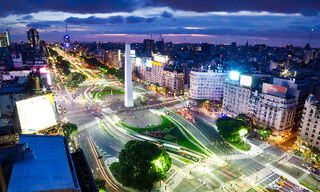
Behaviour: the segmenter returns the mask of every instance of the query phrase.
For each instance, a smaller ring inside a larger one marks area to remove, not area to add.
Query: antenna
[[[152,38],[152,32],[151,34],[151,40]]]
[[[307,42],[310,46],[311,44],[311,43],[313,35],[314,29],[311,29],[310,36],[309,34],[308,42]]]
[[[66,26],[66,35],[68,35],[68,28],[66,23],[65,28]]]

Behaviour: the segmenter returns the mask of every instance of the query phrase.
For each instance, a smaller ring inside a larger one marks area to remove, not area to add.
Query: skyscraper
[[[132,78],[132,70],[131,66],[130,51],[131,50],[130,45],[129,43],[126,43],[125,48],[125,107],[132,107],[134,106],[133,99],[133,95]]]
[[[10,41],[10,34],[8,30],[4,31],[6,32],[0,32],[0,47],[9,47],[11,42]]]
[[[144,39],[144,53],[146,57],[151,57],[151,55],[154,45],[154,40],[150,39]]]
[[[31,47],[35,49],[39,44],[40,46],[39,34],[37,30],[31,27],[30,27],[27,33],[28,40],[28,44],[29,43]]]

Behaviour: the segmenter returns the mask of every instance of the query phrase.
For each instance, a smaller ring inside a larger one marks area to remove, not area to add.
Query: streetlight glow
[[[248,133],[248,130],[244,128],[239,131],[239,135],[242,137]]]

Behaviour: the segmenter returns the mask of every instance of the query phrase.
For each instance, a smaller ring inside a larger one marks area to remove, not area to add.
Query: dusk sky
[[[320,47],[320,0],[191,0],[64,0],[0,0],[0,16],[5,27],[9,29],[13,41],[26,41],[26,29],[31,26],[39,30],[41,39],[48,41],[62,41],[65,30],[65,24],[68,24],[69,33],[72,41],[125,41],[138,42],[151,37],[158,41],[160,32],[165,41],[186,42],[230,43],[234,41],[242,45],[248,40],[249,44],[264,43],[268,45],[281,45],[291,44],[304,47],[310,37],[312,29],[314,30],[311,45],[313,47]]]

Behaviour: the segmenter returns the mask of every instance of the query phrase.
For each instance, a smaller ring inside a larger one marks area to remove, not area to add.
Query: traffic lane
[[[195,125],[198,129],[201,132],[211,141],[211,145],[207,146],[208,148],[219,155],[228,155],[237,153],[219,134],[213,127],[204,121],[197,117],[195,119],[196,123]]]
[[[198,119],[198,122],[195,124],[193,124],[184,119],[175,113],[169,112],[169,114],[177,120],[187,129],[203,144],[210,150],[214,153],[218,155],[226,155],[236,153],[232,147],[222,139],[212,126],[209,126],[202,121]],[[213,136],[214,134],[214,137],[207,136],[210,131],[209,135]],[[209,129],[214,129],[212,130],[208,131]]]
[[[88,134],[87,130],[83,130],[83,131],[78,132],[76,136],[77,140],[85,155],[87,162],[88,160],[89,167],[90,167],[94,177],[97,178],[103,178],[103,176],[101,172],[98,167],[97,162],[94,158],[93,152],[91,150],[90,146],[88,142]]]
[[[94,142],[99,148],[103,150],[108,154],[115,157],[118,157],[119,153],[124,147],[124,144],[125,143],[121,142],[109,134],[104,130],[101,128],[98,127],[94,128],[89,131],[92,138]]]

